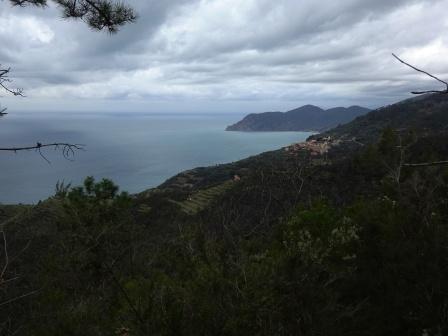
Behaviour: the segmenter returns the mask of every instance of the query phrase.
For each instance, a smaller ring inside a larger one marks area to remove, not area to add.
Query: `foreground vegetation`
[[[381,126],[372,121],[363,127],[360,119],[331,135],[346,140],[324,156],[313,157],[307,152],[290,153],[283,150],[268,153],[232,164],[189,171],[174,177],[158,188],[133,196],[119,192],[117,186],[107,180],[97,182],[88,177],[82,187],[59,186],[54,197],[33,207],[4,208],[2,220],[4,250],[0,283],[0,330],[3,335],[353,335],[443,335],[448,333],[448,170],[445,165],[409,166],[410,162],[434,162],[448,158],[448,134],[439,119],[446,113],[446,102],[438,96],[387,108],[389,113],[380,118]],[[400,129],[388,127],[405,114],[397,111],[408,110],[407,119],[402,121]],[[353,141],[353,132],[365,135],[361,146]],[[422,128],[415,127],[415,119],[426,115]]]

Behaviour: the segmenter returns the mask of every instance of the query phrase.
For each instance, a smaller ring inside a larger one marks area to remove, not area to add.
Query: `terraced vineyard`
[[[193,215],[204,209],[218,196],[231,188],[236,182],[230,180],[216,186],[201,190],[189,196],[185,201],[180,202],[172,201],[177,204],[183,212],[189,215]]]

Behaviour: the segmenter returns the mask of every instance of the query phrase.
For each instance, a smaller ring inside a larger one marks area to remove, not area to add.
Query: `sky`
[[[423,89],[445,89],[439,83],[402,65],[390,55],[393,51],[404,60],[448,80],[448,63],[446,59],[448,48],[448,0],[276,0],[127,0],[139,14],[137,22],[124,27],[116,34],[91,31],[84,22],[62,19],[59,9],[52,4],[46,9],[11,7],[9,0],[0,0],[0,65],[11,68],[12,86],[23,88],[26,98],[13,97],[1,92],[0,103],[11,111],[50,111],[62,113],[66,111],[95,111],[169,113],[243,113],[287,110],[306,104],[313,104],[323,107],[359,105],[375,108],[410,97],[409,91]]]

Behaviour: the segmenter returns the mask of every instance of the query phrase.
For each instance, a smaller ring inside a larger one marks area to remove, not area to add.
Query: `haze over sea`
[[[277,149],[288,144],[306,139],[311,134],[304,132],[276,132],[254,133],[228,132],[224,131],[225,127],[241,119],[244,115],[230,114],[135,114],[125,113],[121,114],[87,113],[74,114],[40,113],[14,113],[0,120],[0,143],[2,147],[34,144],[38,141],[42,143],[57,142],[81,143],[86,145],[86,151],[76,153],[74,161],[65,160],[60,152],[49,149],[44,151],[45,156],[51,161],[50,165],[34,151],[13,153],[9,152],[0,152],[0,203],[34,203],[53,195],[57,181],[70,182],[74,185],[80,184],[86,176],[91,175],[98,179],[109,178],[119,185],[121,189],[134,193],[156,186],[175,174],[191,168],[231,162],[266,151]]]

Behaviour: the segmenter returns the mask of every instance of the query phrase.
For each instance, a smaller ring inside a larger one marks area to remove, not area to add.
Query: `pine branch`
[[[133,9],[133,8],[119,1],[109,0],[50,0],[54,2],[61,8],[64,18],[69,18],[80,19],[84,21],[92,28],[98,30],[106,29],[111,33],[117,32],[119,27],[129,23],[135,22],[137,15]],[[41,7],[46,7],[49,1],[45,0],[9,0],[13,5],[23,7],[29,5]]]

